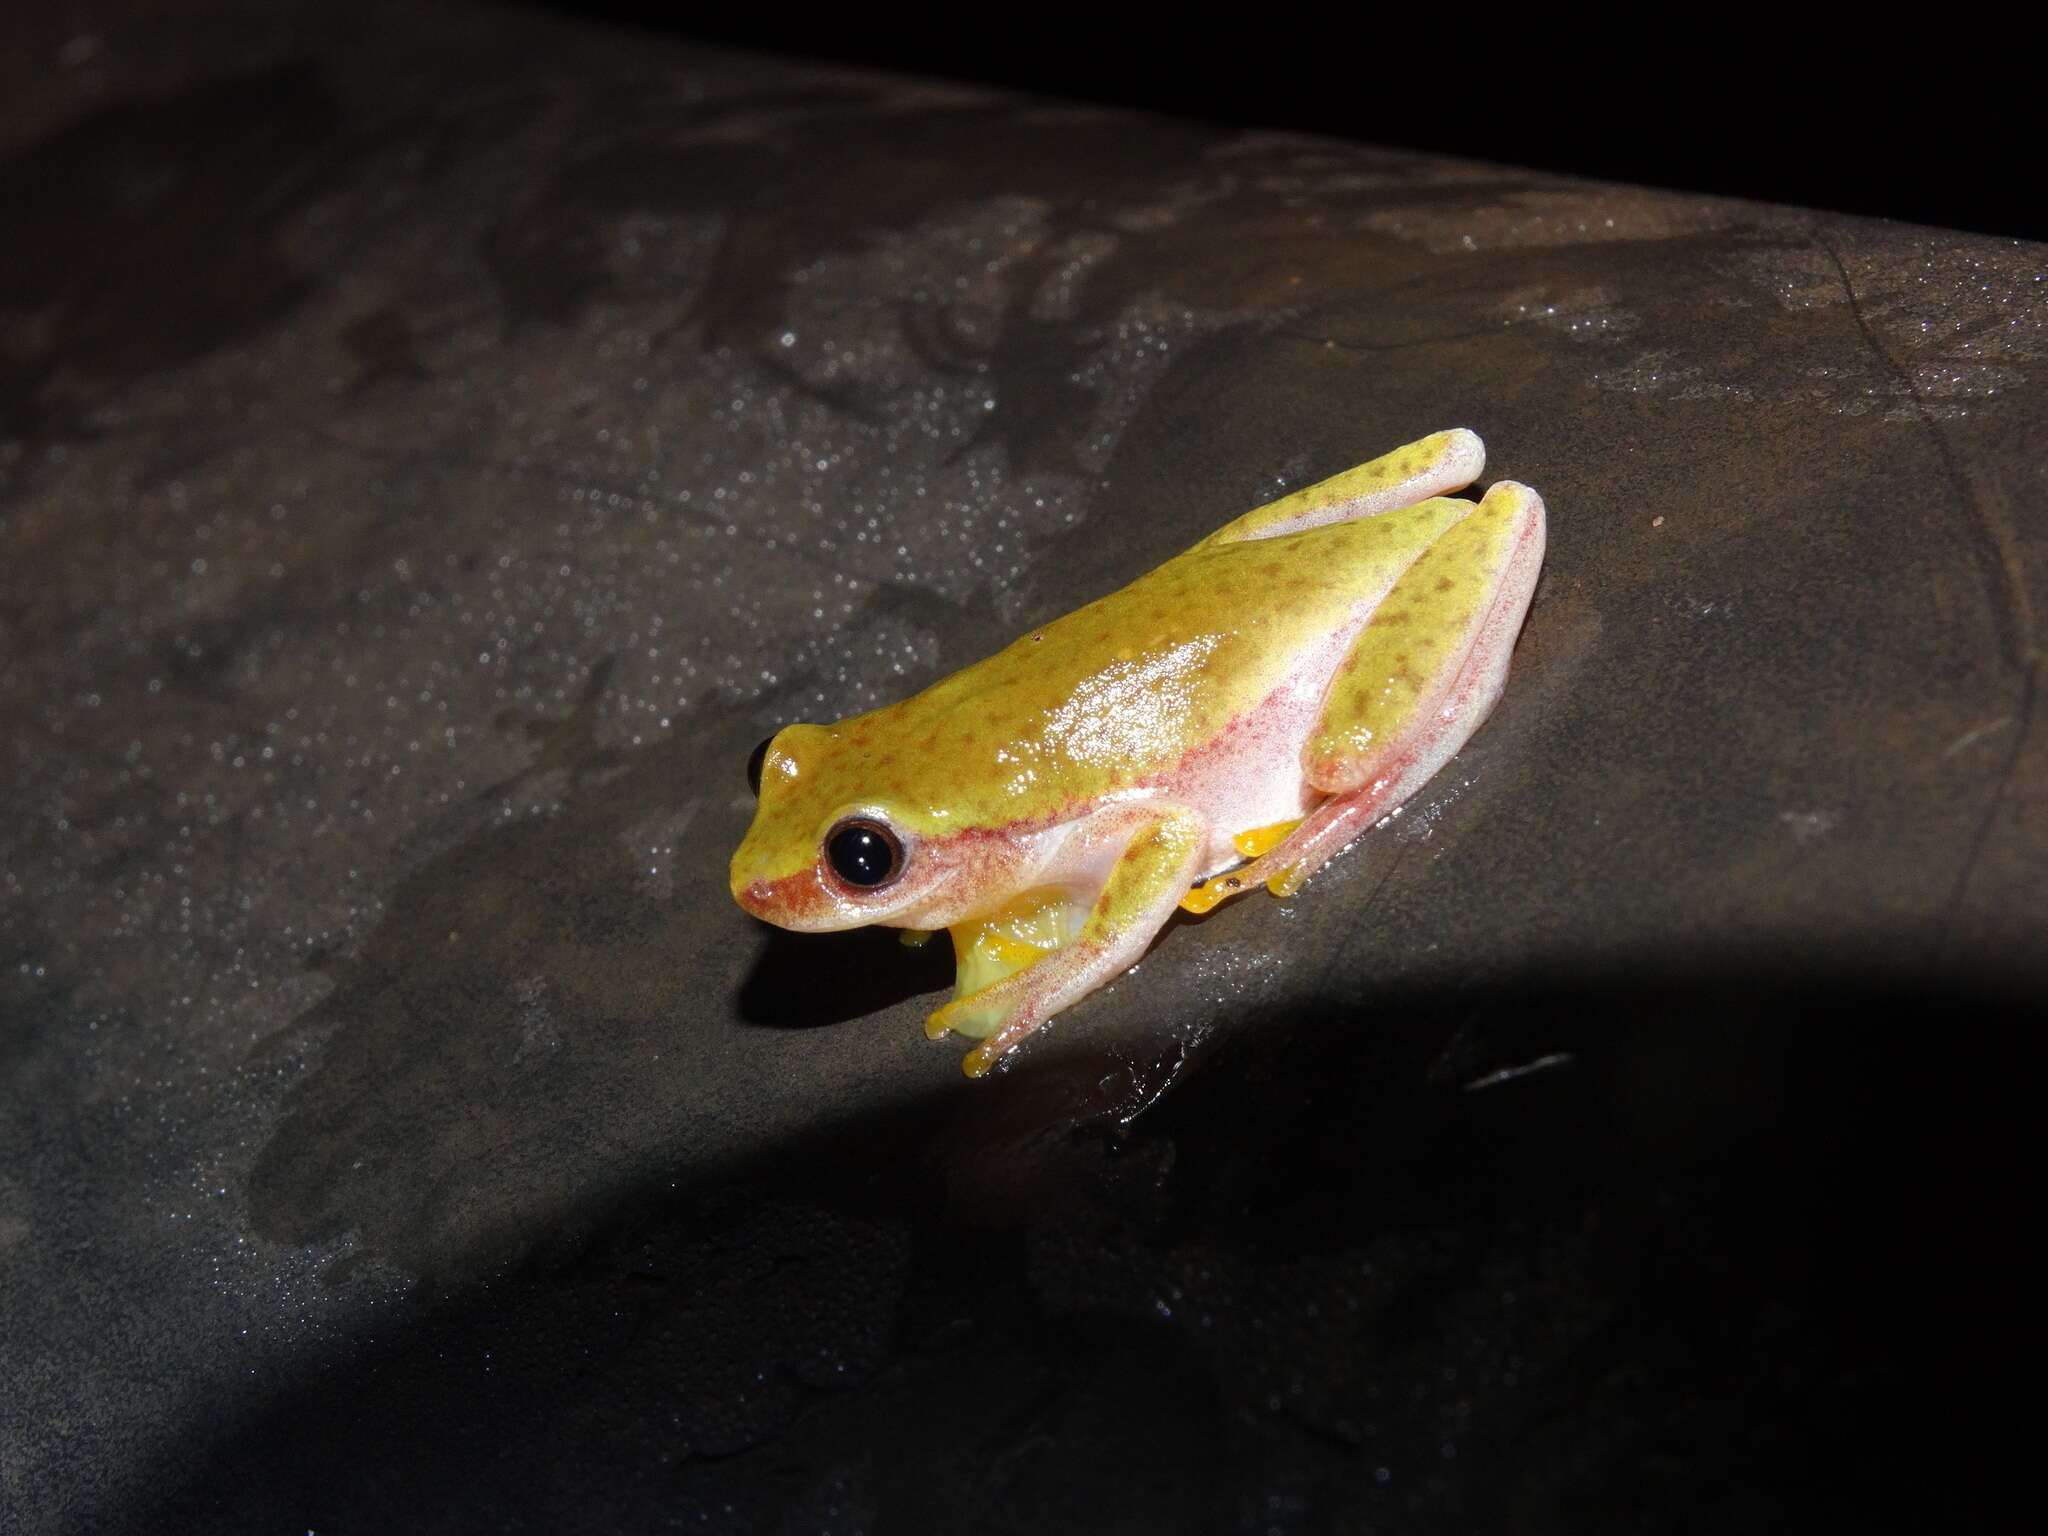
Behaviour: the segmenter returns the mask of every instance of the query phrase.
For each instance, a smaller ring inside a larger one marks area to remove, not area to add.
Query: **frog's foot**
[[[936,1039],[950,1030],[980,1041],[963,1061],[963,1070],[968,1077],[984,1076],[999,1058],[1049,1018],[1133,965],[1157,930],[1157,925],[1141,934],[1134,932],[1117,944],[1079,941],[968,996],[957,998],[932,1013],[925,1024],[928,1037]]]
[[[1006,954],[999,957],[1000,978],[939,1008],[927,1021],[927,1034],[934,1038],[951,1029],[981,1040],[962,1064],[967,1076],[978,1077],[1037,1026],[1134,965],[1170,916],[1207,839],[1201,820],[1183,811],[1163,811],[1132,818],[1130,835],[1076,934],[1028,958]],[[961,948],[963,976],[971,949],[992,925],[985,920],[970,925],[969,948]],[[1058,903],[1033,899],[1021,903],[1025,913],[1056,911]],[[1052,921],[1064,933],[1072,918],[1056,914]]]
[[[965,1075],[976,1078],[985,1075],[1000,1057],[1050,1016],[1051,1010],[1034,998],[1014,996],[1014,991],[999,984],[946,1004],[929,1016],[926,1025],[927,1037],[936,1039],[951,1030],[979,1041],[962,1062]]]
[[[1318,869],[1371,827],[1378,815],[1384,815],[1389,797],[1366,790],[1326,798],[1281,841],[1244,864],[1217,875],[1188,891],[1180,901],[1182,909],[1197,915],[1206,914],[1219,905],[1263,885],[1276,897],[1291,898]]]
[[[1195,886],[1182,896],[1180,903],[1182,909],[1197,915],[1205,914],[1232,897],[1260,883],[1257,878],[1246,880],[1249,863],[1220,873]],[[1238,852],[1249,861],[1255,861],[1281,845],[1304,824],[1302,818],[1257,828],[1236,835],[1233,840]]]
[[[1313,874],[1400,804],[1377,786],[1325,799],[1282,843],[1244,865],[1225,873],[1190,891],[1181,904],[1187,910],[1201,914],[1235,896],[1264,885],[1272,895],[1285,899],[1294,896]]]

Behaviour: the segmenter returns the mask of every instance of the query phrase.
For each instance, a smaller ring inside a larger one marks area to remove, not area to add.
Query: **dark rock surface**
[[[1987,1404],[2016,1327],[2022,1048],[2043,1004],[2048,768],[2036,719],[2048,498],[2048,254],[2039,247],[1098,112],[678,46],[499,10],[105,0],[0,26],[0,1198],[0,1527],[8,1530],[1721,1531],[1974,1527],[2003,1452]],[[1173,929],[1139,971],[1060,1020],[982,1085],[917,1027],[948,965],[877,934],[805,939],[761,930],[730,903],[723,866],[748,817],[744,755],[775,724],[843,716],[925,683],[1151,566],[1250,505],[1433,429],[1461,423],[1551,503],[1551,552],[1503,708],[1426,795],[1284,906],[1260,896]]]

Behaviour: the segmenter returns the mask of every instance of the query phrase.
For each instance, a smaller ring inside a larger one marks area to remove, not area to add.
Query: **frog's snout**
[[[736,902],[751,914],[762,917],[773,899],[773,883],[768,877],[769,872],[758,857],[750,857],[748,848],[743,847],[734,855],[728,870],[729,887]]]
[[[729,888],[737,904],[752,915],[765,917],[773,899],[773,884],[759,856],[752,853],[749,845],[744,845],[734,854],[728,869]]]
[[[750,915],[776,925],[801,931],[816,926],[822,895],[814,870],[801,870],[779,878],[756,862],[736,860],[730,872],[730,887],[736,903]]]
[[[730,884],[736,903],[749,914],[777,926],[799,932],[825,932],[855,926],[872,919],[862,914],[852,913],[825,888],[815,868],[805,868],[778,877],[757,867],[734,867]]]

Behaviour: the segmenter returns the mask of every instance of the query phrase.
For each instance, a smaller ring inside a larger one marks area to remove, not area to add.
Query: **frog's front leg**
[[[949,1029],[982,1039],[962,1064],[968,1076],[980,1076],[1032,1029],[1136,963],[1175,908],[1196,872],[1208,841],[1203,819],[1178,808],[1140,812],[1075,939],[981,990],[947,1004],[931,1016],[927,1032],[935,1036]]]
[[[1453,757],[1489,715],[1503,689],[1510,656],[1534,590],[1545,544],[1544,504],[1535,492],[1514,482],[1499,482],[1470,513],[1436,539],[1401,576],[1370,618],[1330,685],[1317,730],[1302,751],[1308,784],[1329,796],[1270,852],[1189,892],[1183,904],[1198,913],[1262,882],[1276,895],[1289,896],[1332,856],[1408,800]]]

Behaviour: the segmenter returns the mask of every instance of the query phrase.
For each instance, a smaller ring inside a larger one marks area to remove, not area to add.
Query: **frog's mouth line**
[[[823,931],[831,928],[838,910],[813,868],[807,868],[778,879],[763,878],[733,883],[733,894],[738,904],[754,917],[796,931]]]

